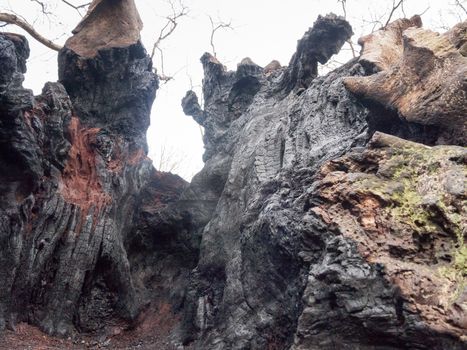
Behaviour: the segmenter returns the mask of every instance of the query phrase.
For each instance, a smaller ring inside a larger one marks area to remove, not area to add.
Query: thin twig
[[[168,82],[174,78],[165,74],[164,67],[164,55],[163,51],[160,46],[162,42],[170,36],[174,32],[178,25],[178,20],[182,17],[188,15],[188,8],[183,4],[181,0],[178,1],[179,5],[179,9],[177,9],[172,0],[170,0],[169,3],[171,7],[172,11],[171,15],[166,17],[167,22],[165,24],[161,29],[158,36],[155,41],[152,48],[150,57],[153,59],[155,55],[156,50],[158,51],[161,59],[160,73],[157,73],[157,69],[155,69],[158,76],[161,81]]]
[[[84,4],[80,5],[74,5],[68,1],[66,0],[61,0],[62,2],[75,9],[78,10],[88,6],[92,3],[90,2],[88,2]]]
[[[80,10],[83,9],[91,4],[91,2],[89,2],[79,5],[74,5],[68,1],[66,0],[61,0],[61,2],[62,2],[76,10],[82,18],[82,15]]]
[[[357,57],[355,49],[353,44],[350,38],[348,41],[347,39],[347,43],[349,44],[352,54],[353,58]]]
[[[30,1],[38,4],[41,8],[41,12],[45,15],[47,16],[52,14],[51,12],[47,11],[47,6],[44,2],[37,0],[30,0]]]
[[[462,5],[460,0],[456,0],[455,2],[455,6],[456,6],[462,9],[465,14],[467,15],[467,9]]]
[[[419,14],[418,14],[420,17],[424,15],[424,14],[430,10],[430,9],[429,5],[426,9]]]
[[[397,9],[400,5],[401,6],[404,0],[398,0],[400,1],[396,4],[395,5],[395,1],[393,0],[393,6],[390,13],[385,25],[384,26],[385,29],[390,22],[394,13]]]
[[[346,11],[346,0],[337,0],[339,4],[340,3],[341,4],[344,16],[344,18],[345,20],[347,16]]]
[[[404,6],[404,2],[402,2],[401,7],[401,11],[404,17],[404,18],[408,18],[407,17]]]
[[[151,53],[151,59],[154,57],[156,49],[159,49],[161,42],[171,35],[174,31],[178,25],[178,21],[177,20],[181,17],[188,15],[188,9],[181,1],[179,2],[180,8],[179,10],[176,9],[173,1],[169,1],[172,9],[172,15],[166,17],[167,21],[160,31],[158,36],[155,41]]]
[[[159,47],[160,43],[170,35],[174,31],[178,24],[173,18],[169,17],[167,17],[167,22],[161,30],[159,36],[156,40],[153,46],[151,54],[151,59],[154,57],[156,49],[160,49]],[[166,33],[165,30],[169,27],[170,25],[170,27]]]
[[[373,25],[371,30],[370,33],[376,32],[374,31],[377,30],[378,24],[380,26],[378,29],[383,28],[383,23],[381,22],[384,16],[384,14],[380,16],[379,17],[368,9],[369,12],[371,17],[371,20],[362,19],[363,23],[365,23],[369,25]]]
[[[156,72],[159,79],[159,80],[164,82],[164,84],[173,79],[173,76],[167,76],[164,72],[164,54],[162,49],[158,47],[156,49],[158,50],[160,54],[161,68],[161,73],[157,73],[157,69]]]
[[[233,30],[233,28],[231,24],[231,22],[227,23],[223,22],[224,21],[214,22],[211,16],[208,16],[210,20],[211,24],[210,44],[212,48],[213,56],[217,58],[217,54],[215,49],[214,40],[214,36],[216,32],[220,29],[229,29]]]

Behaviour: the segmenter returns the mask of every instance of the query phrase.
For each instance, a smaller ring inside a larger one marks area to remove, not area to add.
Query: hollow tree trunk
[[[1,181],[2,195],[0,210],[1,233],[0,244],[1,274],[0,299],[0,326],[13,328],[17,322],[25,321],[38,325],[47,333],[65,335],[77,328],[86,331],[104,327],[107,322],[133,322],[149,300],[135,287],[127,252],[130,231],[135,228],[134,219],[138,215],[144,193],[153,185],[157,195],[151,201],[166,197],[157,205],[162,206],[178,197],[185,184],[179,177],[158,175],[147,157],[146,131],[149,125],[149,114],[158,84],[151,61],[139,40],[140,21],[133,1],[104,1],[95,1],[88,14],[59,54],[59,83],[46,83],[41,95],[35,97],[21,86],[29,49],[23,37],[1,33],[1,61],[0,103]]]

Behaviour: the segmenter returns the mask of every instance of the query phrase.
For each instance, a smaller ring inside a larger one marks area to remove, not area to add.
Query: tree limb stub
[[[463,50],[467,37],[467,21],[458,24],[451,31],[441,34],[420,28],[416,25],[404,29],[397,21],[377,33],[361,38],[358,42],[363,45],[363,53],[361,58],[374,65],[378,73],[363,77],[348,77],[344,79],[344,84],[348,90],[361,98],[379,103],[388,108],[395,109],[407,121],[425,125],[435,125],[464,135],[459,136],[458,145],[467,143],[465,136],[467,128],[467,58]],[[400,49],[393,50],[394,43],[400,42]],[[383,42],[389,43],[390,48],[380,47]]]
[[[126,47],[136,43],[140,40],[140,32],[143,25],[136,7],[134,0],[94,0],[89,7],[87,14],[73,31],[74,35],[66,41],[65,47],[73,51],[83,57],[91,58],[96,56],[99,50],[117,47]]]

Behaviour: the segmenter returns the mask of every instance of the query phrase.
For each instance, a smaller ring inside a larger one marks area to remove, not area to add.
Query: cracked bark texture
[[[223,349],[462,349],[466,347],[465,330],[465,148],[458,146],[435,146],[446,131],[443,121],[427,124],[423,120],[406,118],[399,109],[347,90],[347,79],[377,79],[377,66],[355,59],[323,77],[316,74],[318,62],[325,63],[353,33],[346,20],[331,14],[317,19],[315,25],[306,32],[288,66],[273,63],[263,69],[247,57],[239,63],[236,71],[228,71],[213,55],[202,55],[204,108],[192,90],[182,100],[182,109],[204,127],[205,166],[188,185],[177,176],[155,172],[146,156],[145,134],[157,81],[138,36],[130,32],[125,45],[107,46],[90,54],[76,51],[76,36],[59,54],[60,83],[47,83],[40,97],[21,87],[28,49],[23,36],[0,34],[0,162],[7,171],[0,173],[2,196],[0,202],[0,326],[12,328],[19,320],[34,324],[49,333],[63,335],[74,331],[107,334],[153,320],[173,333],[166,348]],[[129,1],[95,1],[96,17],[87,17],[87,25],[98,25],[102,7],[118,3],[117,9],[133,9]],[[445,36],[457,50],[464,46],[461,24]],[[132,18],[131,28],[139,28],[137,13],[124,13],[122,18]],[[387,28],[404,28],[410,19]],[[444,83],[455,82],[458,77],[447,76]],[[93,33],[93,28],[80,28],[80,32]],[[463,144],[455,137],[444,140]],[[447,74],[462,71],[461,65]],[[389,42],[399,42],[396,35]]]
[[[183,110],[205,128],[205,165],[197,180],[204,184],[214,178],[219,199],[211,219],[202,232],[199,261],[192,275],[185,306],[182,333],[184,343],[202,349],[459,349],[465,346],[464,331],[465,307],[462,294],[455,294],[455,290],[462,290],[465,271],[453,273],[458,277],[434,277],[439,269],[455,266],[454,251],[464,244],[451,232],[458,224],[451,222],[432,238],[433,246],[426,252],[417,247],[410,248],[394,237],[397,257],[392,261],[386,259],[386,241],[382,250],[362,248],[357,227],[345,222],[338,225],[332,215],[331,206],[341,204],[339,194],[347,188],[343,179],[335,180],[340,187],[328,189],[334,197],[324,199],[315,192],[327,190],[320,177],[329,162],[354,150],[363,150],[376,130],[430,145],[437,142],[440,129],[406,119],[384,106],[358,99],[347,90],[343,82],[349,79],[371,79],[364,76],[374,73],[374,68],[353,60],[325,76],[316,76],[317,62],[325,63],[352,33],[350,26],[341,18],[330,15],[320,17],[299,43],[289,66],[265,71],[249,59],[242,60],[235,71],[228,71],[212,55],[204,54],[201,60],[205,73],[203,83],[204,110],[200,106],[195,93],[190,90],[182,101]],[[436,298],[419,298],[418,281],[431,278],[432,273],[431,294],[441,293],[446,309],[439,308]],[[399,262],[414,256],[418,264],[410,267],[415,278],[394,279]],[[415,240],[420,229],[414,229],[404,217],[401,230],[395,236],[406,234]],[[465,165],[452,165],[456,172],[458,180],[465,176]],[[331,217],[328,222],[315,208],[330,202],[323,212]],[[421,211],[419,203],[399,203]],[[429,255],[439,248],[440,261]],[[365,220],[363,214],[352,212],[356,220]],[[409,163],[423,173],[422,163]],[[446,300],[454,295],[458,299],[449,306]],[[391,223],[384,222],[382,230],[390,230]],[[399,145],[394,144],[389,152],[398,152]],[[454,201],[459,205],[464,198],[461,194]],[[190,184],[191,189],[199,189],[199,182]],[[453,152],[462,159],[462,149]],[[439,195],[443,196],[447,190],[441,187]],[[449,209],[458,218],[458,209]],[[361,155],[364,161],[372,152]],[[362,207],[371,206],[362,200]],[[336,167],[337,172],[346,170]]]
[[[2,281],[0,288],[0,328],[14,329],[17,322],[28,322],[38,326],[48,334],[69,335],[75,331],[101,331],[132,326],[143,308],[163,294],[147,293],[148,285],[141,282],[144,262],[136,269],[131,268],[129,259],[137,259],[136,243],[153,254],[160,253],[152,240],[141,241],[143,220],[139,217],[150,211],[153,215],[179,197],[186,183],[177,176],[156,172],[147,156],[146,130],[149,125],[149,114],[158,84],[150,59],[134,32],[129,39],[110,42],[103,47],[93,47],[96,51],[90,56],[84,50],[100,32],[102,24],[109,25],[115,16],[122,16],[139,28],[138,16],[133,1],[103,1],[93,6],[74,37],[69,39],[59,55],[59,82],[46,84],[41,95],[35,96],[21,85],[29,50],[25,38],[12,34],[1,34],[0,129],[1,195],[0,210],[0,274]],[[172,246],[163,246],[162,251],[178,249]],[[177,264],[179,271],[187,259],[186,254],[184,261]]]

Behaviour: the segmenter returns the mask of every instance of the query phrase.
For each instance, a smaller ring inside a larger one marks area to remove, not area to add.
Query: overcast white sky
[[[218,58],[230,69],[235,69],[237,63],[247,56],[262,67],[275,58],[285,66],[294,52],[297,41],[319,16],[332,12],[342,15],[343,11],[340,3],[334,0],[182,0],[189,11],[188,16],[181,18],[178,26],[172,35],[162,43],[165,61],[165,74],[174,76],[174,80],[160,87],[153,107],[148,138],[151,156],[158,166],[161,147],[180,165],[175,171],[188,180],[202,167],[203,146],[199,127],[191,118],[184,115],[179,102],[192,84],[198,92],[202,77],[202,71],[199,59],[204,52],[211,51],[210,42],[211,25],[208,16],[214,19],[232,23],[234,30],[223,30],[216,33],[215,41]],[[80,19],[79,13],[58,0],[42,1],[48,4],[47,11],[52,13],[47,17],[40,15],[40,6],[32,0],[0,0],[0,10],[13,10],[27,19],[45,36],[62,45]],[[439,30],[465,19],[465,13],[453,6],[456,0],[405,0],[404,11],[408,17],[425,12],[422,17],[424,27]],[[347,18],[354,28],[354,42],[363,34],[369,33],[374,25],[368,22],[379,19],[384,23],[393,4],[393,0],[347,0]],[[56,53],[29,39],[31,51],[25,85],[39,95],[45,81],[57,81]],[[162,27],[166,22],[165,17],[171,12],[166,0],[135,0],[144,24],[142,35],[143,42],[149,50]],[[350,57],[350,50],[344,50],[337,60],[344,62]],[[75,5],[84,4],[87,0],[67,0]],[[9,26],[0,30],[22,32],[16,28]],[[398,9],[393,18],[402,17],[402,11]],[[155,65],[159,67],[160,63],[156,56]],[[467,0],[460,1],[467,8]]]

